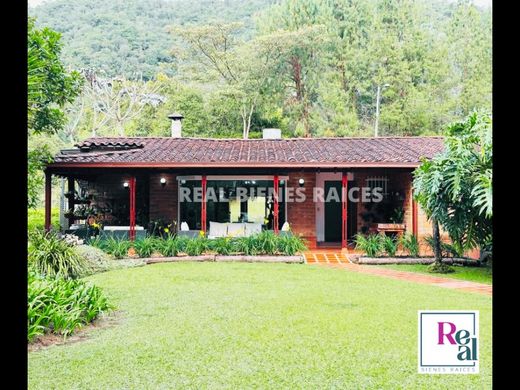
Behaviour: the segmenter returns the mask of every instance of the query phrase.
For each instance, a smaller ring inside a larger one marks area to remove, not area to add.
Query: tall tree
[[[263,39],[254,39],[245,43],[236,38],[238,32],[243,26],[239,23],[223,24],[217,23],[204,26],[179,27],[171,29],[173,33],[181,37],[187,45],[187,49],[182,54],[198,60],[199,71],[217,83],[218,87],[222,93],[233,98],[238,105],[242,122],[242,135],[246,140],[249,136],[253,115],[265,90],[270,81],[271,73],[269,69],[279,55],[278,41]]]
[[[492,123],[490,115],[473,113],[466,120],[454,123],[447,128],[444,152],[431,160],[423,162],[421,166],[414,172],[414,196],[435,224],[438,223],[446,230],[454,244],[458,247],[459,252],[476,247],[484,248],[490,244],[492,239]]]

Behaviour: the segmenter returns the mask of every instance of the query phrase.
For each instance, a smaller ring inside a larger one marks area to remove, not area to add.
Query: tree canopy
[[[415,197],[428,216],[439,223],[447,232],[454,244],[458,246],[461,251],[477,247],[484,247],[490,243],[492,234],[492,218],[493,214],[492,193],[492,122],[490,115],[474,112],[463,121],[453,123],[446,129],[445,152],[431,160],[424,161],[414,174],[414,187]]]
[[[187,120],[184,129],[193,136],[234,137],[258,137],[261,127],[280,127],[284,136],[369,136],[373,134],[377,89],[382,85],[379,135],[436,135],[449,123],[462,119],[475,109],[491,110],[491,11],[476,6],[469,1],[423,0],[257,0],[191,1],[183,0],[95,1],[79,0],[73,3],[56,0],[31,10],[41,24],[46,24],[63,34],[63,60],[68,65],[94,73],[101,79],[143,80],[155,84],[161,79],[162,103],[143,108],[139,114],[125,121],[123,131],[111,120],[101,121],[92,104],[81,107],[79,100],[70,110],[72,124],[76,123],[77,113],[82,111],[81,119],[60,138],[70,141],[92,134],[91,129],[102,123],[97,134],[168,134],[168,121],[162,117],[167,107],[180,107]],[[196,126],[188,128],[188,121]]]

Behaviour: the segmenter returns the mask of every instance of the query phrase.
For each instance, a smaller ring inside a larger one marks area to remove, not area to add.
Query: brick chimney
[[[181,123],[184,116],[178,113],[175,113],[168,115],[168,118],[171,119],[171,137],[176,138],[181,138],[182,136],[182,123]]]

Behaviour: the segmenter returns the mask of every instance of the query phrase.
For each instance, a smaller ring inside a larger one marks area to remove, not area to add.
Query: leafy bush
[[[394,238],[390,236],[382,234],[383,235],[379,235],[380,240],[380,244],[382,248],[383,251],[390,257],[395,257],[398,247],[398,241]]]
[[[90,269],[88,261],[74,250],[74,246],[60,237],[59,235],[51,231],[47,233],[37,230],[31,233],[29,239],[28,262],[42,275],[51,277],[60,276],[64,278],[77,278],[89,273]]]
[[[438,263],[436,262],[431,264],[427,267],[427,271],[431,273],[451,273],[455,271],[453,268],[448,265],[443,263]]]
[[[179,244],[180,240],[171,236],[168,237],[164,239],[161,239],[157,240],[156,245],[157,249],[162,255],[166,257],[170,257],[177,256],[179,251]]]
[[[368,257],[378,257],[382,254],[383,250],[381,243],[381,235],[377,234],[369,234],[367,235],[357,234],[355,238],[356,245],[356,249],[363,251]]]
[[[203,237],[199,237],[195,238],[186,240],[186,245],[185,243],[184,251],[187,255],[192,256],[198,256],[205,252],[208,248],[208,239],[207,239]]]
[[[229,255],[235,251],[236,247],[236,240],[231,240],[233,239],[225,237],[221,237],[213,240],[209,240],[208,245],[208,249],[213,251],[220,255]]]
[[[412,257],[419,257],[419,253],[420,249],[419,242],[416,236],[412,235],[414,234],[403,234],[400,238],[399,242],[400,244],[407,253]]]
[[[74,247],[74,251],[80,256],[84,258],[88,261],[92,273],[101,272],[112,268],[111,261],[110,257],[100,248],[88,245],[79,245]]]
[[[300,237],[292,235],[288,235],[286,236],[282,236],[278,237],[277,251],[285,255],[291,256],[304,251],[308,249],[304,242]]]
[[[121,259],[128,256],[128,251],[132,245],[131,241],[123,239],[119,239],[112,237],[107,238],[109,239],[104,240],[103,244],[101,244],[104,251],[112,255],[117,259]]]
[[[67,336],[79,327],[92,321],[103,313],[115,309],[108,303],[107,299],[99,288],[80,280],[67,280],[59,277],[55,279],[41,277],[35,271],[30,270],[28,276],[28,341],[32,341],[38,336],[50,332]]]
[[[133,243],[133,247],[138,255],[138,256],[142,258],[146,258],[150,257],[155,250],[159,248],[158,240],[154,237],[147,237],[142,239],[137,240]]]
[[[257,241],[257,245],[259,252],[264,254],[271,255],[276,254],[278,247],[278,243],[280,236],[276,235],[273,231],[264,231],[256,235],[252,235],[253,239]]]
[[[459,246],[461,245],[446,243],[448,242],[440,242],[442,257],[462,257],[464,250]],[[433,253],[434,251],[434,241],[433,236],[429,235],[424,237],[424,240],[430,248]]]
[[[242,253],[247,256],[257,255],[261,253],[259,241],[257,239],[257,235],[252,235],[250,236],[237,238],[235,242],[235,248],[237,252]]]

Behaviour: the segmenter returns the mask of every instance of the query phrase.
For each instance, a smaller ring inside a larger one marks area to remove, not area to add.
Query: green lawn
[[[404,271],[416,272],[435,276],[459,279],[488,284],[492,284],[492,269],[485,267],[476,267],[452,266],[455,272],[446,274],[435,274],[427,271],[428,265],[418,264],[392,264],[388,265],[381,265],[377,267],[387,268]]]
[[[117,324],[92,331],[89,338],[83,341],[52,347],[29,354],[29,389],[117,389],[222,388],[377,388],[385,389],[422,388],[491,388],[491,298],[487,296],[316,266],[287,264],[207,263],[170,263],[106,272],[89,278],[104,289],[118,307],[122,317]],[[480,309],[480,375],[417,375],[417,313],[418,309]]]

